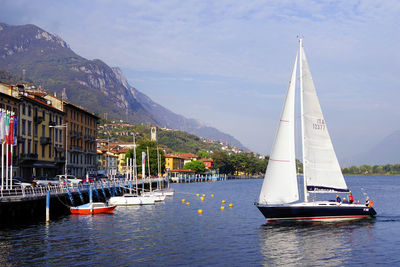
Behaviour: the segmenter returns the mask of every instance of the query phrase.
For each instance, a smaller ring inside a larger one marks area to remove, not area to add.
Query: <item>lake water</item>
[[[169,266],[185,265],[198,266],[218,265],[229,266],[326,266],[361,265],[372,266],[381,264],[390,265],[400,265],[400,210],[399,206],[400,176],[351,176],[346,179],[356,199],[364,199],[362,189],[373,198],[378,215],[376,219],[353,222],[328,224],[266,224],[263,216],[253,204],[259,193],[263,180],[233,180],[221,182],[182,184],[174,184],[175,196],[155,206],[127,207],[118,207],[113,215],[101,216],[68,216],[52,221],[49,225],[39,224],[24,226],[14,226],[0,229],[0,266],[136,266],[140,265]],[[206,194],[204,203],[195,193]],[[220,210],[222,200],[226,200],[226,210]],[[190,205],[180,202],[183,197]],[[203,209],[203,214],[198,214],[198,209]],[[228,207],[229,202],[233,204],[233,208]]]

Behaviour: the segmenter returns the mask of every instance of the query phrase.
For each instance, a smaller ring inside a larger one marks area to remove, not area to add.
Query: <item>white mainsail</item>
[[[303,142],[303,166],[306,191],[313,192],[325,192],[329,191],[344,192],[348,191],[348,189],[340,168],[327,128],[322,112],[310,71],[302,45],[300,40],[300,86],[302,97],[302,120]]]
[[[294,111],[295,89],[296,72],[298,55],[296,57],[289,85],[277,133],[263,183],[258,202],[261,204],[281,204],[293,202],[299,199],[295,160],[294,127]]]

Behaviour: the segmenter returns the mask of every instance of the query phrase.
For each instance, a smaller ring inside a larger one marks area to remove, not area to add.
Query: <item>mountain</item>
[[[50,92],[54,92],[61,96],[64,91],[68,100],[75,104],[79,105],[110,119],[122,119],[134,123],[150,124],[185,131],[205,138],[223,141],[240,148],[246,149],[237,139],[212,127],[208,127],[196,120],[186,118],[173,112],[158,104],[129,84],[120,69],[110,67],[99,59],[89,60],[78,55],[70,49],[69,45],[58,36],[47,32],[34,25],[14,26],[0,23],[0,67],[10,72],[20,75],[26,80],[28,79]]]
[[[388,164],[394,164],[400,162],[400,130],[398,130],[386,137],[376,145],[371,148],[363,153],[356,155],[348,161],[352,165],[359,166],[363,164],[377,165]]]

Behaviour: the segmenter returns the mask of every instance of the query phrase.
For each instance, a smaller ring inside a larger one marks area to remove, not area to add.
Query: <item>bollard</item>
[[[49,223],[50,221],[50,191],[47,192],[46,201],[46,223]]]

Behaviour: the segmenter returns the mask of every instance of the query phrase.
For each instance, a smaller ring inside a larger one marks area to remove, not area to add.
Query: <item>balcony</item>
[[[70,146],[72,147],[68,150],[71,152],[82,152],[82,150],[83,152],[82,147],[74,146]]]
[[[70,131],[69,133],[69,137],[72,138],[76,138],[77,136],[77,132],[75,131]]]
[[[35,124],[39,124],[43,122],[43,117],[39,116],[34,116],[34,122]]]
[[[82,139],[83,137],[82,133],[76,133],[76,138],[78,139]]]
[[[40,144],[42,145],[46,145],[51,144],[51,139],[48,137],[40,137]]]
[[[23,161],[34,161],[38,159],[38,154],[28,153],[30,154],[20,154],[20,160]]]
[[[64,148],[62,147],[55,147],[55,151],[58,152],[64,152]]]
[[[86,143],[87,142],[92,142],[96,141],[96,138],[92,136],[88,135],[85,135],[84,139]]]
[[[49,126],[56,126],[57,125],[56,122],[52,121],[50,121],[49,124]]]
[[[94,150],[86,150],[85,153],[91,155],[95,155],[98,153]]]
[[[55,163],[65,163],[65,157],[55,157],[54,160]]]

